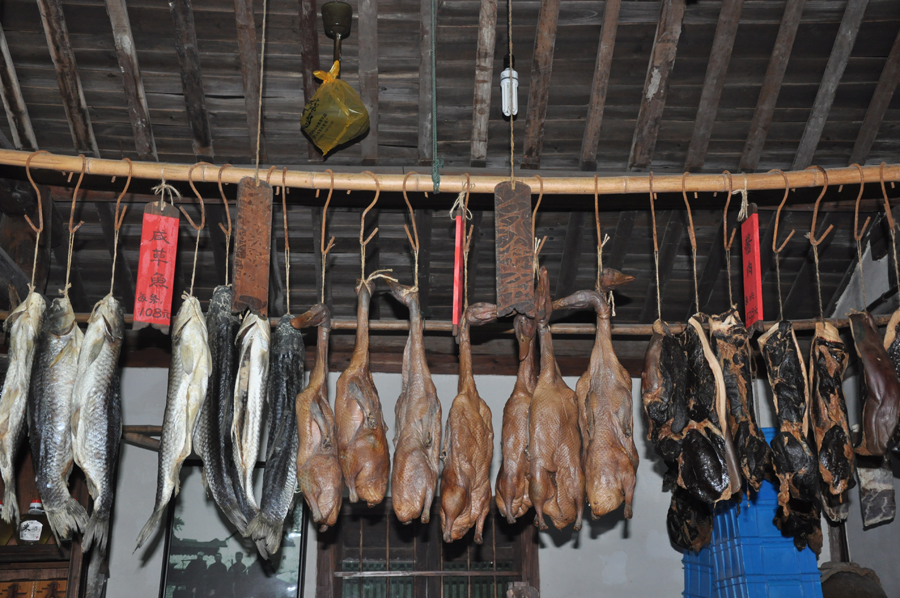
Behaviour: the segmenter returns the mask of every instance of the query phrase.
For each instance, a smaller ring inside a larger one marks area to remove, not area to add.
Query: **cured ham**
[[[610,268],[601,272],[599,290],[582,290],[553,304],[553,309],[593,309],[597,316],[596,335],[588,369],[580,378],[576,386],[576,395],[583,449],[583,460],[587,498],[592,517],[596,519],[616,509],[624,503],[624,517],[629,520],[632,516],[632,504],[639,458],[633,440],[632,378],[616,357],[612,342],[610,322],[611,309],[605,296],[608,291],[632,281],[633,277]]]
[[[897,427],[900,414],[900,381],[881,339],[871,315],[865,312],[852,312],[849,316],[851,331],[858,356],[863,368],[860,396],[863,404],[861,422],[862,438],[857,450],[860,455],[880,456],[885,454]],[[890,325],[887,332],[892,332]]]

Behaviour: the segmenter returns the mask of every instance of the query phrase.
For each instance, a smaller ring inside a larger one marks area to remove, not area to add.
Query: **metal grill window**
[[[431,520],[427,525],[417,520],[408,525],[401,525],[394,515],[389,499],[374,508],[344,503],[337,527],[319,535],[317,598],[502,598],[510,581],[526,581],[537,586],[537,557],[535,529],[530,518],[510,525],[501,517],[497,517],[494,505],[485,523],[482,545],[475,544],[473,530],[460,540],[447,544],[442,540],[438,505],[433,506]]]

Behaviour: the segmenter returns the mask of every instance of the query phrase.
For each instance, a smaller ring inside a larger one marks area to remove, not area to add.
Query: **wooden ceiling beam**
[[[582,256],[581,247],[584,232],[585,212],[570,212],[566,229],[559,271],[556,277],[556,284],[554,297],[559,298],[565,297],[575,292],[575,288],[580,260]]]
[[[253,9],[253,0],[234,0],[234,7],[238,47],[249,139],[250,156],[255,156],[259,145],[259,157],[260,163],[267,163],[265,134],[258,116],[262,93],[260,71],[260,56],[257,41],[255,19]]]
[[[108,202],[94,202],[105,241],[111,258],[116,255],[115,274],[115,285],[125,307],[131,306],[133,308],[135,301],[135,280],[124,251],[121,247],[118,251],[115,245],[115,232],[114,215]]]
[[[494,61],[496,38],[497,14],[497,0],[483,0],[480,5],[478,37],[476,54],[475,73],[475,83],[473,107],[473,123],[470,156],[470,165],[474,167],[486,167],[488,140],[488,132],[491,108],[492,75],[494,68]]]
[[[432,62],[433,58],[432,44],[434,32],[432,26],[431,0],[420,0],[420,34],[419,38],[420,46],[418,109],[418,157],[420,165],[431,165],[434,158],[432,145],[434,132],[432,124],[432,85],[433,79],[436,75],[432,69]]]
[[[897,35],[891,49],[866,113],[851,154],[850,163],[864,164],[868,156],[900,80],[900,30]]]
[[[723,0],[712,46],[696,118],[684,168],[688,172],[696,172],[703,167],[720,100],[726,77],[742,11],[744,0]]]
[[[522,169],[539,169],[540,165],[545,121],[549,97],[555,43],[561,0],[542,0],[535,37],[525,128],[524,151],[521,165]]]
[[[605,4],[603,21],[593,76],[590,100],[582,143],[580,165],[580,170],[593,171],[597,169],[596,158],[599,143],[607,91],[614,50],[621,0],[608,0]]]
[[[358,27],[359,43],[359,79],[360,95],[369,116],[369,130],[367,135],[361,139],[360,144],[362,165],[376,165],[378,160],[379,73],[378,68],[378,0],[360,0],[359,5]]]
[[[676,210],[668,210],[667,221],[659,249],[659,283],[660,295],[664,297],[667,284],[672,273],[685,228],[684,224],[675,216]],[[657,286],[654,278],[650,283],[640,317],[639,322],[644,323],[650,323],[656,318],[657,306]]]
[[[801,170],[811,165],[839,85],[849,60],[869,0],[848,0],[840,26],[820,84],[812,110],[803,132],[799,146],[794,158],[792,170]]]
[[[757,169],[768,132],[773,118],[775,107],[801,19],[806,0],[787,0],[781,22],[764,79],[740,162],[740,170],[751,173]]]
[[[304,97],[305,102],[310,101],[318,89],[318,85],[312,72],[320,69],[320,63],[318,43],[318,15],[316,5],[316,0],[300,0],[299,31],[299,38],[301,53],[301,74],[303,83]],[[307,154],[310,162],[322,162],[323,158],[312,142],[307,139]]]
[[[134,138],[136,152],[141,160],[157,160],[157,152],[134,40],[125,0],[105,0],[107,10],[113,34],[117,58],[122,77],[125,98]]]
[[[0,25],[0,54],[2,54],[3,63],[0,67],[0,95],[9,123],[15,149],[37,150],[38,146],[28,111],[21,90],[18,79],[2,25]]]
[[[56,72],[59,88],[75,149],[79,153],[100,157],[98,148],[78,71],[74,53],[69,38],[61,0],[37,0],[48,47]]]
[[[214,161],[214,152],[202,78],[199,54],[191,0],[170,0],[169,5],[175,28],[175,47],[178,60],[185,105],[191,129],[193,152],[199,161]]]
[[[644,86],[629,159],[629,170],[637,170],[649,168],[654,152],[660,124],[665,106],[670,76],[675,61],[678,43],[680,38],[685,8],[685,0],[663,0],[659,19]]]

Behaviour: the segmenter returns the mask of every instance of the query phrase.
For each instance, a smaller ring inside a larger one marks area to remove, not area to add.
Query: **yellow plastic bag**
[[[330,71],[314,71],[314,76],[324,81],[310,101],[305,105],[301,120],[301,127],[303,131],[325,155],[338,145],[345,143],[367,132],[369,128],[369,115],[358,93],[347,83],[338,79],[340,68],[340,61],[335,61]]]

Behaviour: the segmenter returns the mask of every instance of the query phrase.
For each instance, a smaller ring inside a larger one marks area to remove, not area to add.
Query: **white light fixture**
[[[502,102],[502,109],[504,117],[511,117],[517,115],[518,111],[518,75],[514,68],[514,56],[507,55],[504,59],[504,69],[501,74],[500,82]]]

